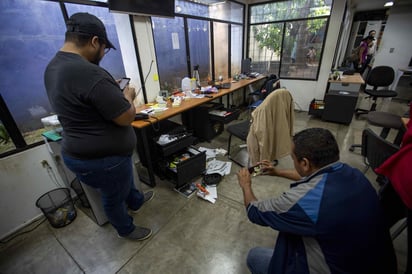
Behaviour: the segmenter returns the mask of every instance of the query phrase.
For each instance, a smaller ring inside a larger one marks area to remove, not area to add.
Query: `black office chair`
[[[355,115],[357,118],[362,114],[366,114],[370,112],[376,110],[377,102],[377,98],[397,97],[397,92],[391,90],[385,89],[378,89],[384,87],[389,87],[393,82],[395,77],[395,73],[392,67],[386,66],[378,66],[371,69],[367,77],[366,82],[367,85],[373,86],[373,89],[366,89],[364,92],[370,96],[366,97],[372,97],[373,103],[369,110],[358,108],[355,111]]]
[[[374,170],[382,164],[388,158],[399,150],[399,146],[396,145],[386,140],[380,136],[375,133],[371,128],[365,128],[362,133],[362,147],[361,154],[364,158],[364,161],[366,165],[366,169],[363,171],[366,172],[367,171],[370,166]],[[379,174],[377,181],[382,185],[382,178]]]
[[[409,272],[412,267],[412,253],[410,252],[412,249],[412,238],[410,233],[412,233],[412,211],[407,209],[398,195],[393,188],[389,179],[384,176],[378,174],[377,182],[382,186],[379,190],[379,197],[388,227],[390,228],[398,221],[406,217],[406,218],[391,234],[392,241],[397,238],[405,228],[408,228],[408,251],[407,268]],[[370,166],[374,170],[378,167],[392,155],[398,151],[399,147],[389,142],[368,128],[363,131],[362,138],[362,155],[364,156],[364,160],[367,167],[365,173]]]
[[[260,105],[263,101],[272,91],[280,88],[280,80],[276,75],[272,74],[266,80],[263,84],[261,88],[253,92],[249,93],[249,95],[252,100],[252,101],[249,105],[249,109],[253,110]]]
[[[233,158],[232,158],[230,153],[232,136],[234,136],[238,138],[244,142],[246,142],[246,141],[250,126],[250,122],[249,120],[245,120],[245,121],[234,124],[228,125],[226,129],[229,133],[228,144],[228,158],[234,162],[241,166],[244,166],[244,163],[241,163]]]
[[[392,129],[399,130],[393,143],[399,146],[402,140],[403,136],[405,132],[405,128],[402,123],[401,116],[387,112],[375,111],[367,113],[366,118],[369,124],[383,128],[380,133],[380,137],[384,139],[388,136],[390,130]],[[356,147],[362,147],[362,144],[354,144],[348,149],[353,152]]]
[[[407,229],[407,254],[406,269],[405,273],[412,273],[412,210],[407,207],[394,189],[390,181],[387,180],[386,184],[381,187],[379,191],[379,199],[387,225],[391,230],[391,237],[393,241],[401,234],[403,230]],[[393,226],[396,224],[403,219],[404,219],[397,227]]]

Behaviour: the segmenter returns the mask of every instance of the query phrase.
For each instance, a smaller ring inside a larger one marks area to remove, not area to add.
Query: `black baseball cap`
[[[66,28],[67,28],[66,32],[78,33],[83,34],[88,34],[96,36],[103,40],[106,45],[106,48],[116,49],[107,37],[106,29],[102,21],[95,16],[91,14],[87,13],[75,13],[67,20],[66,24]]]

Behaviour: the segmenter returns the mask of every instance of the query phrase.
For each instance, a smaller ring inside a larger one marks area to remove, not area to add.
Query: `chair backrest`
[[[395,72],[392,67],[386,66],[375,66],[369,73],[366,82],[369,85],[374,87],[372,88],[376,90],[379,87],[384,87],[389,86],[393,83],[395,75]]]
[[[390,142],[383,138],[378,135],[369,128],[363,129],[362,138],[362,149],[361,153],[365,158],[368,164],[373,170],[381,165],[388,158],[399,150],[399,147]]]
[[[280,88],[280,79],[275,75],[273,74],[269,76],[269,77],[262,86],[261,90],[261,94],[260,99],[264,99],[274,90]]]

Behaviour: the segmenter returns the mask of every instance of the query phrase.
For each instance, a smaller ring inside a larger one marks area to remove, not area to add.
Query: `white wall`
[[[137,41],[140,54],[139,58],[141,63],[143,76],[146,80],[145,85],[148,103],[154,101],[160,90],[160,84],[158,80],[158,75],[152,31],[149,17],[143,16],[133,16],[134,26],[136,33]],[[135,50],[132,33],[132,29],[130,25],[129,15],[117,13],[114,13],[116,28],[122,53],[123,62],[125,67],[126,75],[131,78],[131,84],[136,90],[137,96],[134,102],[136,106],[144,104],[144,100]]]
[[[36,200],[43,194],[57,187],[64,186],[46,146],[42,145],[29,150],[0,159],[0,187],[1,191],[0,198],[0,240],[17,229],[29,223],[38,217],[42,216],[41,210],[35,206]],[[46,160],[50,165],[57,176],[58,183],[55,183],[48,174],[47,170],[43,168],[41,162],[42,160]]]
[[[150,18],[145,16],[134,16],[134,27],[136,31],[136,35],[139,49],[143,75],[146,80],[145,85],[148,102],[153,102],[159,94],[160,88],[155,52],[153,37],[153,31],[150,22]]]
[[[391,8],[390,12],[382,38],[379,51],[377,53],[375,59],[374,66],[385,65],[393,67],[396,73],[397,68],[403,68],[407,67],[412,56],[412,36],[411,32],[412,2],[399,6],[395,6]],[[389,51],[393,48],[393,54]]]
[[[134,87],[137,91],[141,88],[141,84],[137,62],[137,58],[135,49],[133,41],[132,30],[130,24],[129,15],[125,14],[117,13],[113,13],[117,33],[121,51],[122,53],[122,58],[126,74],[125,76],[131,78],[130,86]],[[144,103],[143,96],[140,92],[136,97],[134,104],[137,106]]]

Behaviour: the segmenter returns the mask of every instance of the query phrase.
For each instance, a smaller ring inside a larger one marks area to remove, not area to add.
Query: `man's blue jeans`
[[[269,270],[269,266],[274,250],[275,249],[260,247],[255,247],[249,251],[247,258],[247,265],[252,274],[267,274]]]
[[[134,183],[133,172],[133,168],[131,156],[116,156],[87,160],[74,158],[67,155],[63,154],[63,158],[66,165],[71,171],[73,171],[81,182],[99,190],[102,196],[102,201],[104,209],[109,221],[115,228],[120,236],[125,236],[131,233],[135,228],[132,217],[128,214],[127,209],[138,210],[144,201],[144,195],[137,190]]]

